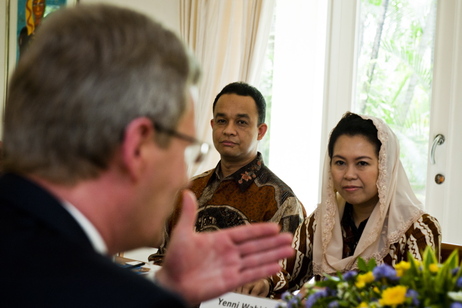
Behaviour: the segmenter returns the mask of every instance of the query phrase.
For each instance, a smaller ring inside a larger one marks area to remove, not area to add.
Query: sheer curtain
[[[218,1],[202,0],[180,0],[180,34],[187,45],[191,48],[201,65],[203,71],[202,78],[199,88],[199,99],[196,105],[196,118],[197,136],[202,140],[206,141],[212,145],[210,120],[212,119],[212,108],[213,100],[218,92],[228,83],[236,81],[244,81],[255,86],[258,86],[273,16],[275,0],[222,0]],[[212,151],[204,162],[190,171],[191,176],[214,167],[219,160],[219,154],[213,147]]]

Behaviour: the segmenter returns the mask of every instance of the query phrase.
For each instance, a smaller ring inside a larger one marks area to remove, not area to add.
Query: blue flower
[[[332,295],[334,291],[335,290],[333,290],[328,287],[324,288],[326,289],[320,291],[321,294],[322,292],[322,297],[327,297]]]
[[[331,302],[330,302],[327,307],[330,308],[338,308],[339,306],[338,300],[337,302],[336,300]]]
[[[288,308],[295,308],[299,307],[300,304],[302,299],[300,293],[296,294],[298,295],[293,295],[291,292],[287,291],[286,291],[281,295],[281,299],[285,304],[285,306],[281,305],[283,304],[276,306],[279,308],[285,307]]]
[[[457,267],[453,269],[451,273],[452,273],[452,276],[454,276],[458,273],[459,269],[459,267]]]
[[[333,289],[328,287],[326,287],[325,292],[325,297],[330,296],[337,296],[337,292],[338,293],[337,289]]]
[[[315,293],[309,296],[306,301],[306,308],[311,308],[316,302],[320,297],[320,293],[318,292],[316,293]]]
[[[291,298],[287,303],[287,308],[297,308],[300,301],[299,298],[295,297]]]
[[[452,303],[450,306],[450,308],[462,308],[462,303],[458,302],[454,302],[456,303]]]
[[[418,307],[420,303],[418,299],[418,292],[412,289],[408,289],[407,294],[406,292],[406,297],[410,298],[412,299],[411,303],[412,307]]]
[[[457,288],[462,288],[462,277],[459,277],[456,283]]]
[[[348,282],[350,281],[354,281],[355,277],[357,276],[357,272],[353,270],[354,271],[350,271],[346,272],[343,276],[343,279]]]
[[[306,302],[306,308],[311,308],[320,298],[327,297],[328,295],[328,290],[324,289],[323,289],[309,296]]]
[[[288,291],[286,291],[281,295],[281,299],[286,300],[290,300],[291,297],[292,299],[292,293]]]
[[[382,264],[380,265],[379,265],[373,269],[373,274],[375,278],[375,280],[379,280],[383,278],[393,281],[400,279],[396,276],[396,270],[391,266],[386,264]]]

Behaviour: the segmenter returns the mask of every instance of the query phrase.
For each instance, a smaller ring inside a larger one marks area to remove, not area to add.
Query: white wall
[[[80,3],[108,3],[121,6],[128,7],[150,16],[160,22],[166,27],[178,33],[180,28],[179,11],[180,4],[179,0],[129,0],[131,1],[123,0],[80,0]]]

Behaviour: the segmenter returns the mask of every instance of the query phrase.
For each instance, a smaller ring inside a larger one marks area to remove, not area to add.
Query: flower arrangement
[[[422,262],[409,255],[409,261],[402,261],[393,267],[385,264],[377,265],[375,260],[371,259],[367,263],[362,259],[358,259],[358,271],[351,271],[333,276],[327,276],[324,280],[313,283],[307,283],[297,295],[287,292],[282,295],[282,301],[277,308],[346,307],[391,307],[395,308],[408,307],[441,307],[462,308],[462,269],[459,265],[458,254],[455,250],[444,263],[439,264],[432,248],[427,248],[424,252]]]

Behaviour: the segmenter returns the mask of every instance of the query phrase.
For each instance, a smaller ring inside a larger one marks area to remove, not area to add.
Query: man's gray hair
[[[108,167],[108,163],[124,137],[125,127],[135,118],[145,116],[165,127],[174,129],[185,111],[189,85],[196,83],[200,72],[197,63],[174,33],[142,14],[123,8],[105,5],[77,5],[50,14],[40,27],[30,48],[21,58],[10,82],[5,115],[4,140],[4,170],[24,174],[35,174],[54,182],[71,184],[83,179],[93,178]],[[156,140],[162,146],[167,146],[168,140]]]

